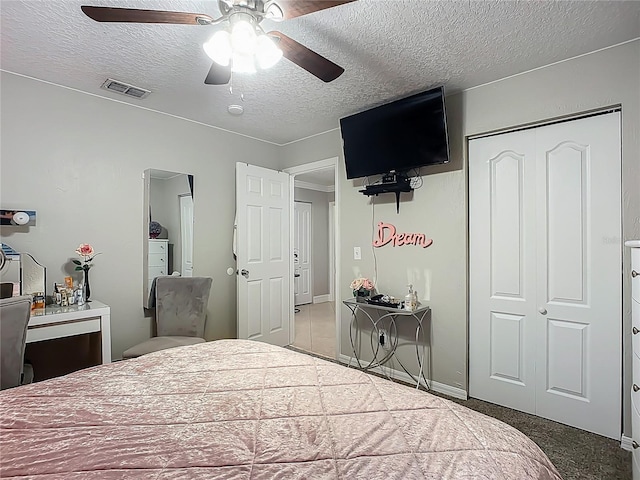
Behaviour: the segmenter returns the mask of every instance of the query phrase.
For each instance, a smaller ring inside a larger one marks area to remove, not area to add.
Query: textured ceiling
[[[251,75],[233,75],[231,92],[229,86],[210,86],[203,83],[211,63],[201,46],[220,26],[96,23],[81,12],[81,4],[205,13],[214,17],[219,15],[217,0],[94,0],[20,1],[2,0],[0,4],[1,24],[1,69],[171,114],[279,144],[283,144],[338,127],[338,118],[441,84],[450,93],[640,37],[640,1],[493,1],[362,0],[278,23],[263,21],[265,31],[277,29],[342,66],[347,72],[329,85],[284,59],[270,70]],[[132,99],[98,88],[109,77],[153,91],[145,100]],[[229,104],[243,104],[245,114],[237,118],[226,113]]]

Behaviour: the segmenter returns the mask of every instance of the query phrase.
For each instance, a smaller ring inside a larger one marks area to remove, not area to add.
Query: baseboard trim
[[[436,392],[456,398],[466,400],[468,399],[467,391],[457,387],[454,387],[438,382],[429,379],[428,382],[432,391]],[[370,370],[383,376],[388,376],[396,380],[415,385],[415,381],[405,372],[389,368],[383,368],[378,367]],[[355,358],[343,354],[339,354],[338,361],[349,366],[355,366],[356,362]]]
[[[631,437],[628,437],[622,434],[621,439],[621,448],[627,451],[633,451],[632,443],[633,441]]]
[[[330,295],[328,294],[323,294],[325,295],[321,295],[315,296],[313,298],[313,302],[314,304],[321,303],[329,302],[330,300]]]

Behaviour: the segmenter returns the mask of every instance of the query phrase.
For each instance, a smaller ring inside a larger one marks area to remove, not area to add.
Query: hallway
[[[293,346],[298,348],[315,354],[333,359],[336,359],[335,343],[336,339],[335,322],[335,306],[334,302],[326,302],[322,303],[301,305],[297,307],[301,311],[295,314],[295,338]]]

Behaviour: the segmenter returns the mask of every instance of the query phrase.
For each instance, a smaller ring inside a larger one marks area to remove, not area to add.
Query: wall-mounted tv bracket
[[[367,185],[365,189],[358,191],[366,196],[377,195],[383,193],[395,193],[396,199],[397,213],[399,213],[399,203],[400,195],[403,191],[407,193],[413,191],[410,179],[404,174],[391,172],[393,173],[384,175],[382,179],[382,183]]]

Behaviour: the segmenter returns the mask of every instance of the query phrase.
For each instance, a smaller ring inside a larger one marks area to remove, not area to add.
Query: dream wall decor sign
[[[419,246],[423,248],[427,248],[433,243],[432,239],[426,237],[425,233],[397,233],[396,227],[392,224],[380,222],[379,221],[377,229],[377,238],[372,242],[373,247],[378,248],[388,244],[395,246],[401,246],[410,245]]]

